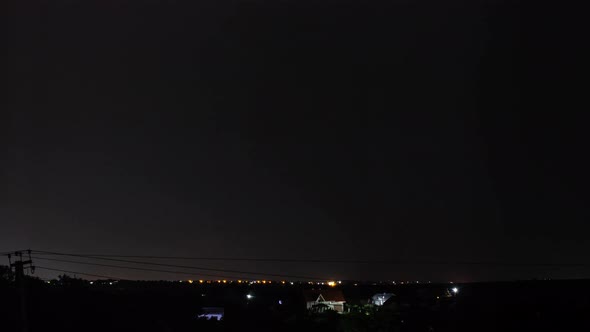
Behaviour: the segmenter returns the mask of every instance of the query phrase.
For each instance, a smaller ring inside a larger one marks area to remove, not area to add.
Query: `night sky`
[[[581,14],[548,4],[511,1],[216,1],[112,1],[36,1],[19,4],[14,16],[14,39],[3,45],[9,57],[11,95],[0,120],[0,251],[31,249],[81,253],[356,260],[400,260],[410,262],[589,263],[587,121],[572,111],[581,111],[582,84],[573,83],[581,76],[576,59],[582,47]],[[443,264],[295,264],[227,262],[183,262],[195,265],[272,273],[301,274],[341,279],[477,280],[590,277],[590,267],[550,267],[462,266]],[[48,266],[134,278],[182,278],[154,273],[43,262]]]

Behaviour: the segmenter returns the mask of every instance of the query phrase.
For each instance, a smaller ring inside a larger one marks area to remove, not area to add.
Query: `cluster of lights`
[[[334,287],[338,285],[342,284],[342,281],[328,281],[326,282],[306,282],[310,285],[327,285],[331,287]],[[291,282],[289,283],[292,285],[295,283]]]
[[[236,283],[243,284],[241,283],[258,284],[271,284],[274,282],[271,280],[251,280],[253,281],[244,280],[238,279],[240,280],[223,280],[219,279],[215,280],[207,280],[199,279],[198,283],[204,284],[202,283],[215,283],[222,284],[220,283],[227,284]],[[193,280],[188,279],[190,280],[180,280],[177,282],[181,283],[186,282],[190,284],[191,284],[196,282],[198,281]],[[288,282],[283,280],[284,281],[280,281],[281,285],[282,284],[286,284]],[[292,282],[290,282],[291,285],[295,284]],[[276,283],[280,283],[277,280]]]
[[[216,284],[231,284],[235,283],[242,284],[265,284],[273,285],[273,280],[241,280],[243,279],[235,280],[224,280],[220,279],[210,280],[203,279],[195,280],[189,279],[187,280],[178,280],[179,283],[185,283],[192,284],[196,283],[203,284]],[[332,287],[342,284],[342,281],[328,280],[330,281],[318,281],[314,282],[310,281],[306,282],[310,285],[326,285]],[[288,281],[284,280],[278,281],[275,280],[274,283],[277,284],[288,285],[286,284],[295,285],[295,281]]]
[[[273,280],[241,280],[243,279],[235,280],[202,280],[204,279],[196,280],[190,280],[179,280],[180,284],[184,282],[191,284],[199,282],[201,284],[205,283],[210,284],[210,283],[227,284],[237,283],[242,284],[273,284]],[[342,281],[328,280],[330,281],[308,281],[307,284],[312,285],[326,285],[330,287],[335,287],[342,284]],[[399,285],[410,284],[420,284],[420,281],[396,281],[394,280],[390,283],[394,285],[401,284]],[[284,285],[288,284],[293,285],[296,283],[292,281],[288,281],[282,280],[280,281],[275,281],[275,283]],[[454,287],[449,290],[454,293],[458,293],[458,288]],[[431,281],[427,281],[424,283],[431,283]],[[113,281],[108,284],[113,284]],[[94,284],[91,281],[90,284]],[[454,284],[451,281],[450,284]]]

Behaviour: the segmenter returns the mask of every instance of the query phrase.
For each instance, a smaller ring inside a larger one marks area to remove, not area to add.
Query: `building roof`
[[[341,290],[337,289],[325,289],[323,290],[305,290],[304,295],[307,302],[317,301],[321,294],[321,296],[325,301],[342,302],[346,301],[343,294]]]

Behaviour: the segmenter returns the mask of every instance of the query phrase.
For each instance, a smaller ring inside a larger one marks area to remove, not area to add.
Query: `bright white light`
[[[282,300],[280,300],[278,301],[279,305],[282,305]]]
[[[247,299],[252,299],[254,296],[250,294],[248,294],[246,295]]]
[[[93,285],[93,281],[90,281],[90,285]]]
[[[113,282],[109,282],[109,285],[113,285]]]
[[[457,287],[453,287],[455,288],[452,288],[453,293],[455,293],[455,294],[459,292],[457,291],[459,291]]]

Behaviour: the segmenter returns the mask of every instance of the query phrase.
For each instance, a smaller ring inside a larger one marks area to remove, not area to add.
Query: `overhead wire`
[[[40,269],[59,272],[75,274],[104,278],[114,280],[127,280],[127,279],[97,274],[88,273],[75,271],[59,269],[52,268],[41,266],[35,265],[35,269]]]
[[[213,274],[201,273],[192,273],[184,271],[178,271],[158,269],[145,268],[137,267],[123,266],[97,263],[76,261],[59,259],[41,257],[33,256],[33,259],[38,260],[42,260],[59,262],[75,264],[87,265],[104,267],[134,270],[154,272],[158,272],[176,274],[180,274],[190,276],[206,276],[220,278],[232,279],[233,278],[238,278],[234,276],[217,275]]]
[[[257,275],[269,277],[277,277],[299,279],[322,280],[328,280],[325,278],[321,278],[309,276],[293,275],[286,274],[266,273],[247,271],[224,269],[218,269],[202,267],[181,265],[160,263],[120,259],[101,257],[84,255],[65,253],[42,251],[35,250],[32,252],[36,254],[41,253],[63,256],[75,257],[91,259],[102,260],[125,263],[145,265],[169,267],[185,269],[189,269],[207,271],[219,272],[246,275]]]
[[[183,256],[164,256],[142,255],[127,255],[105,254],[84,254],[84,256],[114,258],[129,258],[152,259],[182,260],[192,260],[215,261],[224,261],[269,262],[303,263],[377,263],[385,261],[373,260],[348,260],[326,259],[307,259],[275,258],[238,258],[232,257],[228,258],[224,257],[205,257],[201,256],[197,257]],[[40,254],[52,255],[44,252],[37,252]]]
[[[15,255],[17,253],[21,253],[25,254],[26,252],[28,255],[28,250],[16,250],[12,251],[0,252],[0,255],[5,256],[11,255]]]
[[[150,262],[142,262],[127,260],[120,260],[116,258],[166,259],[171,260],[175,259],[182,260],[198,260],[221,261],[244,261],[267,262],[300,263],[329,263],[352,264],[382,264],[405,265],[454,265],[495,266],[516,267],[520,266],[527,267],[590,267],[590,263],[533,263],[511,262],[461,261],[427,260],[349,260],[327,259],[292,259],[270,258],[233,258],[211,257],[164,256],[157,256],[98,254],[74,254],[39,251],[33,250],[34,253],[45,255],[60,255],[82,257],[117,261],[121,262],[154,265],[189,268],[196,268],[196,267],[168,264],[161,264]]]

